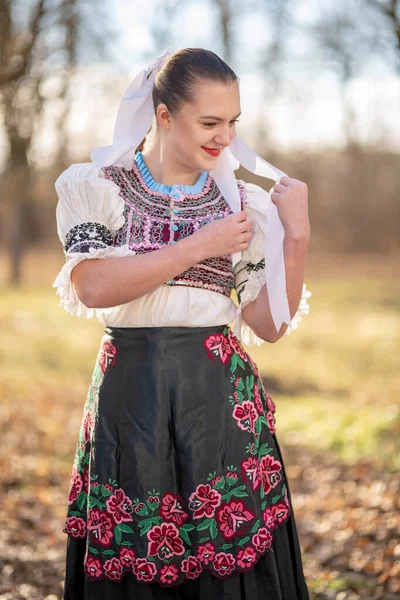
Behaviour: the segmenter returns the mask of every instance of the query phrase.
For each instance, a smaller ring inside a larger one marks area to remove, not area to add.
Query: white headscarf
[[[156,73],[171,53],[167,51],[154,60],[139,72],[128,87],[121,101],[118,111],[111,145],[94,148],[91,154],[92,161],[100,168],[111,165],[120,166],[131,169],[136,149],[143,140],[151,127],[155,111],[152,96],[152,91]],[[283,248],[284,230],[277,209],[268,195],[266,199],[267,205],[267,225],[265,235],[265,264],[266,282],[272,317],[278,332],[283,322],[290,325],[290,313],[286,290],[286,281]],[[218,160],[217,167],[210,171],[226,201],[234,212],[240,211],[241,207],[239,192],[234,171],[239,168],[240,164],[253,173],[278,182],[285,173],[274,167],[250,148],[236,135],[229,146],[223,150]],[[233,267],[241,259],[241,252],[232,255]]]

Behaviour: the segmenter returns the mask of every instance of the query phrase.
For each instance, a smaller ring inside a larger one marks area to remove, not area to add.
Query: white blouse
[[[248,216],[254,223],[255,232],[248,248],[234,268],[236,290],[240,299],[239,307],[229,298],[220,293],[200,288],[163,284],[151,292],[122,305],[108,308],[88,308],[79,299],[71,279],[71,273],[74,267],[83,260],[126,256],[134,253],[128,246],[92,248],[87,252],[66,252],[66,262],[53,284],[61,300],[60,304],[71,314],[88,318],[97,317],[104,326],[123,327],[136,327],[179,326],[202,327],[233,323],[234,334],[247,346],[260,345],[264,343],[243,320],[241,314],[243,307],[255,299],[265,282],[264,238],[266,226],[266,191],[253,184],[246,183],[247,205],[246,209]],[[56,213],[58,235],[64,247],[68,233],[77,225],[90,222],[102,223],[113,235],[124,225],[124,199],[119,195],[120,189],[115,183],[105,178],[103,172],[92,163],[78,163],[70,166],[57,180],[55,186],[59,198]],[[311,295],[304,284],[299,308],[286,332],[292,331],[309,311],[307,300]]]

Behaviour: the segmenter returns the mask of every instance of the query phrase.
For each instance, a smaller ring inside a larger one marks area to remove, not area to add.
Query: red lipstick
[[[206,152],[212,156],[216,157],[220,155],[221,150],[217,149],[208,148],[202,147]]]

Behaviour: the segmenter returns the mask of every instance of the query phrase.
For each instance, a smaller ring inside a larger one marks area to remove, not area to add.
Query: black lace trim
[[[236,275],[238,275],[244,269],[249,274],[254,271],[259,271],[265,268],[265,258],[262,258],[259,262],[255,263],[249,262],[243,267],[243,269],[239,270]],[[243,280],[242,280],[236,289],[236,291],[239,303],[241,303],[241,297],[245,288],[248,278]]]
[[[73,227],[67,234],[64,246],[65,253],[72,252],[89,252],[90,248],[98,249],[113,245],[113,239],[110,230],[100,223],[92,222],[87,222]]]

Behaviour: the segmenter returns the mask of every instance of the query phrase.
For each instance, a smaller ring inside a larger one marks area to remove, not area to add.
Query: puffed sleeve
[[[267,213],[268,203],[266,202],[268,193],[256,184],[245,183],[246,210],[249,218],[254,222],[254,234],[248,249],[243,252],[241,260],[234,266],[235,286],[239,304],[234,325],[234,333],[246,346],[259,345],[264,343],[244,321],[242,317],[242,311],[245,306],[256,299],[262,287],[266,281],[265,264],[265,233],[267,229]],[[306,300],[312,295],[304,283],[299,307],[285,333],[288,334],[297,327],[303,316],[309,313],[309,306]]]
[[[57,288],[57,294],[61,297],[60,305],[71,314],[88,318],[99,316],[112,309],[94,309],[86,307],[79,299],[71,278],[72,271],[77,264],[86,259],[95,259],[125,256],[132,253],[127,246],[113,247],[113,236],[124,225],[124,201],[119,195],[119,187],[111,181],[104,178],[102,171],[92,163],[81,163],[72,165],[60,175],[55,184],[56,191],[59,199],[56,210],[57,232],[63,246],[66,262],[54,282],[53,287]]]

